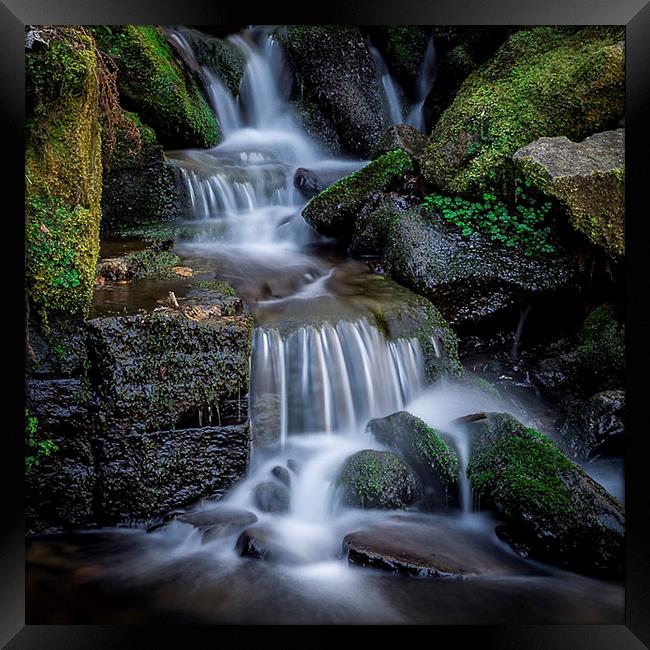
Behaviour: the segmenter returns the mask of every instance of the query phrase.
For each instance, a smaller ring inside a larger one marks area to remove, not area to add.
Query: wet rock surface
[[[257,485],[254,491],[254,498],[257,506],[262,512],[279,513],[288,512],[290,505],[290,496],[288,490],[283,486],[271,481],[263,482]]]
[[[434,524],[396,518],[392,521],[372,526],[346,535],[343,541],[343,553],[349,563],[414,576],[437,578],[462,578],[492,574],[527,573],[532,571],[505,550],[474,531],[454,528],[442,521]]]
[[[407,152],[414,160],[419,161],[420,156],[426,145],[426,136],[421,133],[416,129],[406,124],[397,124],[388,128],[382,137],[373,153],[373,157],[377,157],[395,149],[400,149]]]

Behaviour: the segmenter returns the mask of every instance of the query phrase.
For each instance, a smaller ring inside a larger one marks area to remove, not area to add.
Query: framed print
[[[110,647],[209,631],[211,626],[437,626],[436,633],[498,647],[643,648],[650,644],[643,376],[646,353],[643,162],[647,141],[650,8],[646,2],[452,3],[322,7],[309,12],[269,8],[258,12],[197,1],[119,6],[66,0],[53,6],[2,0],[6,195],[25,216],[12,239],[25,280],[6,282],[23,318],[15,318],[18,381],[6,382],[15,435],[7,435],[2,637],[8,647]]]

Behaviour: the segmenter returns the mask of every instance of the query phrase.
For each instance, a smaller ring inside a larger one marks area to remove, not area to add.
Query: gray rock
[[[255,503],[262,512],[281,513],[288,512],[290,505],[290,495],[288,490],[284,487],[272,481],[269,481],[260,483],[255,487],[254,494]]]
[[[559,255],[528,257],[514,249],[505,249],[477,234],[466,238],[455,228],[433,214],[424,216],[418,209],[401,214],[399,219],[391,221],[383,256],[383,265],[393,279],[415,292],[428,298],[439,308],[445,318],[452,324],[476,322],[541,293],[569,287],[577,275],[573,263]]]
[[[624,442],[625,392],[621,390],[610,390],[598,393],[592,396],[587,400],[571,415],[564,422],[560,430],[562,436],[567,446],[581,459],[590,460],[599,455],[610,453],[624,454]]]
[[[574,142],[565,137],[543,137],[516,151],[513,157],[524,177],[529,179],[535,188],[563,204],[572,227],[583,235],[593,244],[602,248],[614,258],[624,255],[625,247],[625,129],[596,133],[581,142]]]
[[[427,142],[426,136],[421,133],[416,129],[406,124],[396,124],[389,127],[382,137],[373,153],[373,159],[395,149],[401,149],[407,152],[414,160],[419,161],[420,156]]]
[[[271,470],[271,474],[288,488],[291,483],[291,479],[289,471],[286,467],[280,466],[276,466]]]

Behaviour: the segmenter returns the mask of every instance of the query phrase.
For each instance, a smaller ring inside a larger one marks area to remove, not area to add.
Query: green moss
[[[523,513],[542,516],[564,517],[573,513],[570,475],[576,471],[575,465],[563,454],[552,440],[531,428],[526,428],[513,417],[507,414],[499,414],[491,425],[491,429],[486,439],[480,442],[477,450],[473,451],[467,474],[473,489],[480,495],[488,497],[498,505],[500,510],[506,517],[516,519]]]
[[[426,47],[426,36],[422,27],[415,25],[392,25],[377,28],[379,33],[379,44],[387,63],[398,77],[413,81],[420,72]]]
[[[340,472],[337,483],[345,503],[366,508],[390,509],[401,508],[411,504],[415,499],[418,493],[416,481],[409,469],[401,459],[393,453],[370,450],[364,450],[353,455],[346,460]]]
[[[581,363],[590,374],[593,381],[602,387],[622,385],[625,365],[625,326],[621,319],[619,310],[612,304],[605,304],[596,308],[590,313],[578,335],[579,342],[578,351],[578,356]]]
[[[215,118],[194,78],[184,72],[160,30],[153,26],[128,25],[111,27],[105,26],[91,28],[93,33],[103,51],[114,59],[119,68],[118,86],[125,108],[137,111],[144,121],[154,129],[159,139],[165,146],[182,148],[189,146],[210,147],[217,144],[220,136]]]
[[[144,250],[130,253],[125,256],[127,267],[134,278],[139,279],[158,279],[174,277],[174,273],[171,271],[172,267],[180,265],[181,260],[179,256],[170,251],[160,250],[156,250],[149,248]]]
[[[468,77],[434,128],[424,155],[423,170],[426,179],[448,191],[481,194],[489,188],[505,195],[513,175],[511,156],[518,149],[540,137],[564,135],[575,140],[583,138],[617,118],[624,110],[624,49],[619,45],[624,39],[623,27],[589,27],[576,32],[570,28],[536,27],[513,34],[491,60]]]
[[[99,227],[101,216],[101,189],[102,185],[101,140],[98,107],[99,88],[96,56],[93,41],[81,28],[57,28],[48,47],[40,47],[26,54],[27,93],[29,110],[25,160],[26,174],[26,279],[28,296],[42,317],[47,317],[48,313],[87,314],[91,304],[96,262],[99,250]]]
[[[39,431],[39,425],[38,418],[29,414],[29,410],[25,409],[25,473],[28,477],[40,466],[44,459],[59,451],[58,445],[50,438],[45,438]]]
[[[226,282],[221,280],[213,279],[214,280],[209,280],[197,282],[194,286],[201,289],[205,289],[217,292],[228,297],[236,297],[237,294],[234,288]]]
[[[353,174],[338,181],[310,200],[303,212],[303,216],[318,232],[330,236],[340,235],[341,231],[352,228],[352,219],[373,192],[386,192],[394,182],[413,170],[413,162],[409,155],[400,149],[396,149],[381,156]]]

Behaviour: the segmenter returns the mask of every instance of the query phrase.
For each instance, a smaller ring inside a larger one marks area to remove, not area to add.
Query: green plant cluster
[[[160,141],[166,146],[181,147],[191,144],[202,147],[211,147],[219,142],[219,132],[215,118],[196,81],[185,73],[174,58],[170,47],[160,30],[155,26],[130,25],[113,27],[105,26],[92,27],[92,32],[99,45],[119,66],[118,85],[125,109],[137,111],[142,119],[154,129]]]
[[[170,251],[158,250],[147,248],[147,249],[130,253],[125,256],[125,261],[128,269],[136,279],[161,279],[173,277],[172,267],[180,265],[181,259],[178,255]]]
[[[41,466],[42,460],[59,451],[59,448],[53,440],[48,438],[44,439],[39,436],[38,427],[38,419],[30,415],[27,409],[25,409],[25,446],[26,450],[25,457],[25,472],[27,476],[31,475],[36,467]]]
[[[589,372],[593,379],[599,382],[606,381],[605,385],[613,386],[622,385],[625,362],[625,327],[618,308],[610,302],[596,308],[590,313],[578,335],[579,342],[578,355],[582,364]]]
[[[552,206],[550,202],[541,203],[526,192],[531,182],[526,181],[522,184],[518,182],[515,192],[517,200],[513,209],[502,202],[492,193],[484,193],[482,202],[470,201],[458,196],[451,196],[434,193],[426,196],[423,203],[425,210],[439,214],[444,220],[457,226],[466,238],[478,233],[494,242],[510,248],[516,248],[528,256],[554,253],[555,248],[551,241],[551,229],[547,224],[547,218]]]

